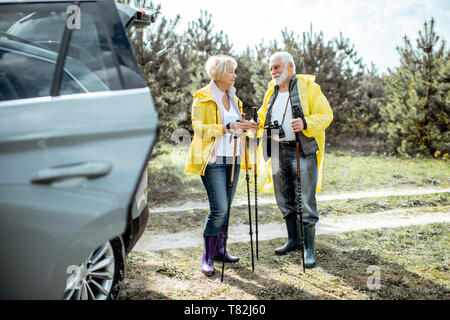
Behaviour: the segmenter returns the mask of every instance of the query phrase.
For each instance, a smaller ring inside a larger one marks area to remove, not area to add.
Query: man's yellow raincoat
[[[223,123],[220,117],[220,112],[211,92],[209,85],[193,93],[194,99],[192,105],[191,116],[192,124],[194,132],[194,136],[190,146],[187,158],[185,173],[204,175],[207,165],[210,161],[214,162],[216,145],[219,137],[223,135]],[[234,94],[234,99],[239,108],[241,115],[243,112],[242,107],[242,103]],[[245,161],[243,158],[243,152],[241,152],[241,168],[245,170]]]
[[[314,82],[316,76],[301,74],[296,76],[299,97],[307,125],[307,129],[302,131],[306,137],[314,137],[318,145],[317,157],[318,169],[317,193],[321,191],[323,161],[325,146],[325,129],[329,126],[333,119],[333,112],[326,98],[322,92],[319,85]],[[274,192],[271,171],[271,158],[266,162],[263,157],[262,143],[259,144],[258,151],[258,188],[260,192]],[[268,86],[268,89],[265,95],[263,104],[258,111],[258,116],[261,121],[259,126],[258,137],[262,137],[265,120],[269,102],[274,90],[275,83],[272,79]]]

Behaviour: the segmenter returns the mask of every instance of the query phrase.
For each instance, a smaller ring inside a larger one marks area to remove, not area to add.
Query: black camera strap
[[[287,98],[285,109],[283,115],[282,121],[280,126],[283,126],[284,122],[287,109],[287,107],[289,103],[291,96],[292,90],[290,90],[289,93],[288,100]]]
[[[301,103],[297,86],[296,87],[297,82],[297,78],[295,80],[291,82],[290,90],[292,94],[291,99],[291,104],[293,116],[293,118],[301,118],[305,127],[304,128],[305,130],[307,126],[302,108],[301,107]]]
[[[266,115],[265,126],[266,128],[267,124],[271,122],[272,114],[272,108],[275,101],[278,95],[278,86],[275,86],[274,88],[274,92],[271,97],[269,102],[269,106]]]

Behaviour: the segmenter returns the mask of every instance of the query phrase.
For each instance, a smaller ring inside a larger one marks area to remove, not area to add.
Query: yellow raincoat
[[[322,92],[319,85],[314,82],[315,76],[311,75],[301,74],[297,76],[297,84],[300,101],[307,125],[307,129],[302,132],[307,137],[314,137],[318,145],[317,159],[318,167],[318,173],[317,192],[321,192],[323,162],[325,146],[325,129],[329,126],[333,119],[333,112],[326,98]],[[263,156],[262,143],[258,147],[258,188],[261,193],[274,193],[271,171],[271,159],[265,162]],[[261,121],[259,126],[258,137],[262,137],[265,120],[269,102],[274,90],[275,83],[272,79],[268,86],[268,89],[265,95],[263,104],[258,111],[258,116]]]
[[[220,118],[220,113],[219,108],[214,100],[211,92],[210,85],[209,85],[193,93],[194,100],[192,106],[191,117],[194,134],[189,150],[185,169],[185,173],[204,175],[208,162],[213,159],[218,138],[223,135],[223,124]],[[243,113],[242,102],[234,96],[235,101],[239,108],[241,114]],[[243,152],[241,152],[241,168],[245,170],[245,160],[243,157]]]

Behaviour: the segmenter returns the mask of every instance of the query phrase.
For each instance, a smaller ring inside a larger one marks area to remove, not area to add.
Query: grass
[[[332,193],[336,192],[371,189],[390,188],[410,188],[431,186],[447,188],[450,184],[450,168],[448,160],[438,159],[414,159],[398,158],[390,156],[368,156],[357,154],[338,152],[326,155],[324,167],[324,184],[327,191]]]
[[[323,177],[322,194],[330,194],[344,192],[370,190],[385,188],[393,189],[398,188],[438,187],[445,188],[450,187],[450,169],[449,160],[441,159],[408,159],[382,155],[378,156],[371,156],[360,153],[335,151],[325,155]],[[149,174],[149,183],[150,205],[158,205],[168,203],[181,202],[187,200],[208,200],[199,176],[195,175],[185,175],[184,171],[187,149],[168,145],[159,146],[160,154],[150,161],[148,166]],[[245,170],[241,170],[236,197],[246,198],[246,191]]]
[[[209,278],[200,273],[200,262],[202,247],[146,253],[130,253],[127,263],[127,277],[121,299],[314,299],[450,299],[449,274],[450,255],[448,249],[450,245],[450,224],[434,224],[423,226],[412,226],[400,228],[352,232],[334,235],[318,235],[316,241],[317,267],[302,274],[299,251],[283,256],[274,256],[273,249],[283,243],[283,238],[260,242],[260,259],[256,263],[255,272],[251,271],[249,243],[234,243],[229,245],[231,253],[242,257],[238,264],[227,264],[224,283],[220,283],[220,273],[221,263],[216,262],[217,271],[215,276]],[[370,285],[375,274],[370,267],[379,270],[379,288]]]

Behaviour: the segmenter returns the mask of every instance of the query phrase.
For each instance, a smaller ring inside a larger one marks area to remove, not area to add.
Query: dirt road
[[[347,216],[330,216],[321,217],[316,227],[317,234],[327,234],[368,229],[376,229],[386,227],[395,227],[442,222],[450,222],[450,212],[439,212],[433,211],[410,214],[407,209],[396,209],[370,214],[354,214]],[[174,233],[146,231],[133,250],[145,252],[161,250],[202,246],[202,228],[193,230]],[[377,197],[399,195],[424,194],[443,192],[450,192],[450,188],[444,189],[438,188],[390,190],[380,190],[365,192],[318,196],[318,201],[323,201]],[[286,226],[282,223],[271,222],[259,225],[259,240],[263,241],[286,237]],[[249,241],[249,226],[244,224],[230,226],[229,237],[229,243]],[[188,202],[184,205],[171,207],[166,206],[154,208],[149,212],[173,212],[194,209],[203,209],[208,207],[208,203],[200,202]],[[270,196],[259,200],[259,205],[274,204],[275,200]],[[233,206],[246,205],[246,201],[236,199]]]

